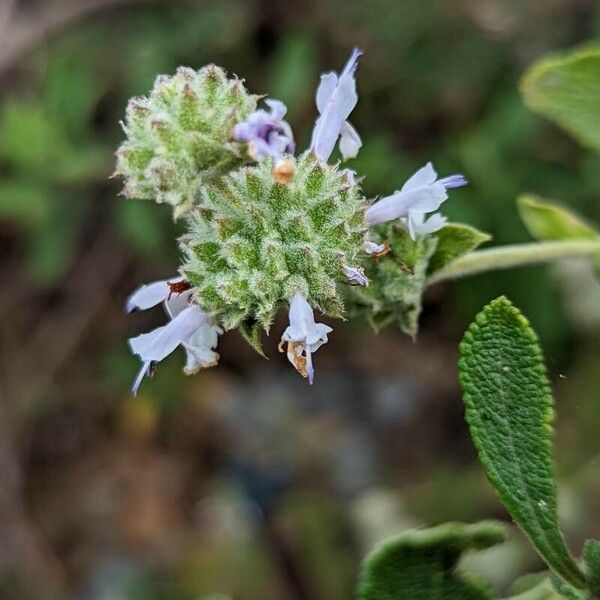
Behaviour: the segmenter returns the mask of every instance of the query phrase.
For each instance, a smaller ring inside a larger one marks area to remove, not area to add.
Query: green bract
[[[341,317],[344,311],[339,284],[348,285],[343,266],[356,266],[364,255],[362,250],[367,231],[363,215],[366,201],[346,171],[319,161],[308,151],[296,159],[288,156],[286,166],[293,174],[287,183],[277,183],[274,179],[272,160],[263,160],[256,166],[242,168],[201,188],[198,206],[190,216],[188,233],[181,241],[186,257],[182,271],[191,284],[198,303],[227,329],[249,322],[257,322],[267,330],[277,310],[287,305],[296,292],[301,293],[313,307],[330,316]]]
[[[249,94],[240,80],[228,78],[222,69],[213,64],[196,71],[181,66],[173,77],[162,75],[157,78],[149,96],[133,98],[129,101],[124,127],[127,138],[117,151],[117,173],[125,179],[124,196],[131,198],[148,199],[173,205],[176,218],[193,206],[200,185],[243,164],[246,160],[244,145],[231,139],[235,124],[245,119],[256,107],[257,96]]]

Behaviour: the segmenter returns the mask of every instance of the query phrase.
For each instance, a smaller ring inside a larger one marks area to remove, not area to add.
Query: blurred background
[[[418,167],[432,159],[441,174],[464,172],[472,183],[444,205],[447,215],[492,233],[497,244],[527,240],[513,204],[518,193],[529,191],[562,201],[600,223],[600,160],[523,106],[518,89],[519,76],[537,57],[600,37],[600,4],[594,0],[323,0],[265,1],[0,0],[0,597],[10,600],[241,600],[284,599],[335,600],[352,598],[360,559],[379,539],[411,526],[486,517],[507,518],[477,462],[466,429],[456,374],[457,343],[474,314],[490,299],[504,292],[528,315],[541,336],[558,399],[557,452],[566,536],[577,553],[584,536],[600,536],[600,345],[600,291],[581,264],[521,269],[433,287],[427,294],[421,331],[416,344],[393,328],[376,335],[360,322],[337,323],[327,348],[317,354],[317,382],[311,389],[274,349],[285,324],[285,314],[273,328],[269,362],[256,355],[234,332],[221,338],[221,365],[190,378],[182,377],[183,355],[176,351],[133,399],[127,394],[139,362],[129,354],[125,339],[164,321],[160,310],[124,317],[123,300],[140,283],[171,276],[179,264],[170,207],[121,199],[119,182],[110,178],[127,98],[148,92],[157,74],[214,62],[245,79],[250,90],[284,100],[301,149],[307,145],[315,113],[314,94],[320,71],[341,67],[354,44],[366,49],[358,73],[359,104],[352,118],[366,144],[351,167],[367,176],[363,186],[369,196],[393,191]],[[478,557],[473,566],[502,590],[519,574],[542,566],[516,530],[510,542]]]

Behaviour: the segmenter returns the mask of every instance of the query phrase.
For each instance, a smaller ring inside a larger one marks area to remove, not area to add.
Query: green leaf
[[[455,259],[465,254],[474,250],[483,243],[490,240],[491,236],[472,227],[467,225],[456,223],[449,223],[440,230],[434,234],[438,241],[435,251],[430,259],[428,267],[427,274],[431,275],[444,267]]]
[[[530,234],[535,238],[539,240],[591,239],[596,239],[600,238],[600,232],[591,225],[585,222],[580,216],[561,204],[549,201],[534,195],[527,194],[520,196],[517,200],[517,206],[520,217]]]
[[[489,587],[473,576],[461,574],[456,568],[462,553],[471,550],[481,550],[506,540],[505,526],[495,522],[481,522],[476,524],[448,523],[428,529],[407,531],[385,542],[367,557],[362,567],[357,596],[359,600],[429,600],[433,598],[448,600],[483,600],[491,598]]]
[[[570,52],[566,54],[544,59],[533,65],[527,72],[521,82],[521,91],[526,105],[532,110],[545,116],[566,130],[585,146],[600,152],[600,45],[593,45],[586,48]]]
[[[595,596],[600,596],[600,540],[590,539],[584,543],[583,552],[583,558],[585,566],[586,580],[591,591]]]
[[[246,342],[260,355],[265,358],[267,357],[264,352],[261,339],[262,325],[256,321],[243,321],[238,327],[239,331]]]
[[[585,587],[584,577],[569,553],[558,525],[556,490],[553,462],[551,457],[552,441],[553,399],[537,337],[522,314],[505,297],[500,297],[485,307],[468,329],[460,346],[460,379],[464,392],[466,415],[471,435],[486,473],[502,501],[551,569],[575,587]]]

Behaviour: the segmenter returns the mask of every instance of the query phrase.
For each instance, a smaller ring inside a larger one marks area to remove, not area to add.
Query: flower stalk
[[[600,240],[581,240],[548,241],[510,245],[489,249],[474,251],[457,259],[431,277],[428,281],[428,285],[442,281],[456,279],[489,271],[556,261],[567,258],[593,256],[600,253]]]

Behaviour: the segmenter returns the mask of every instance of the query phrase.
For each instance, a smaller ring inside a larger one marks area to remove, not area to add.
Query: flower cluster
[[[228,79],[220,68],[211,65],[197,72],[181,67],[173,77],[159,77],[149,97],[130,101],[124,128],[128,137],[118,152],[117,172],[125,178],[125,195],[172,203],[176,215],[186,218],[188,232],[179,240],[184,257],[179,276],[140,287],[127,301],[128,312],[163,304],[169,323],[129,340],[132,351],[143,363],[132,390],[135,394],[144,376],[151,376],[159,362],[181,345],[188,356],[184,372],[189,374],[218,363],[217,336],[236,327],[259,350],[258,329],[268,330],[278,310],[289,309],[289,324],[278,345],[298,372],[312,383],[314,379],[313,353],[326,342],[332,327],[315,321],[313,308],[333,318],[344,318],[349,289],[355,286],[368,293],[373,262],[389,260],[390,245],[377,225],[394,222],[412,240],[426,238],[444,226],[446,219],[437,212],[448,196],[448,190],[467,184],[462,174],[439,179],[431,163],[418,170],[399,190],[370,204],[364,197],[354,171],[329,161],[337,144],[342,160],[355,157],[363,143],[348,119],[358,100],[355,76],[361,50],[355,49],[341,72],[323,73],[316,94],[317,117],[308,150],[296,156],[293,130],[285,120],[286,106],[278,100],[265,99],[267,109],[256,109],[256,96],[248,93],[239,79]]]

